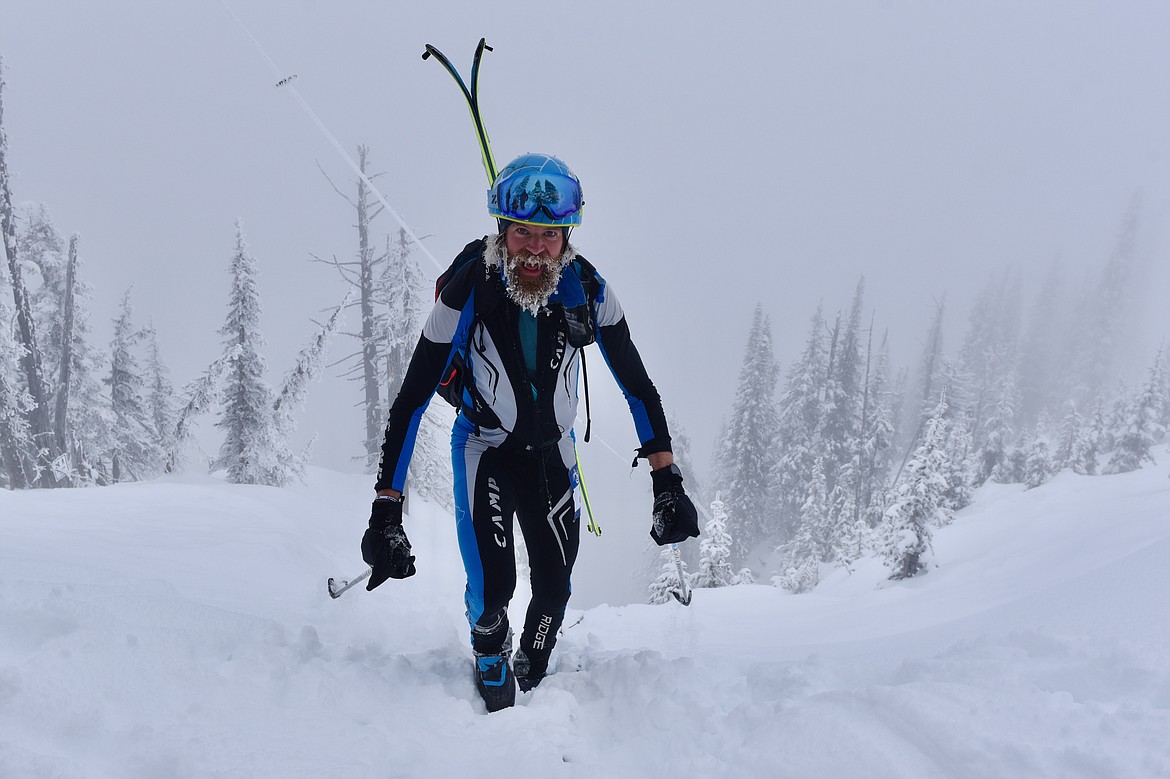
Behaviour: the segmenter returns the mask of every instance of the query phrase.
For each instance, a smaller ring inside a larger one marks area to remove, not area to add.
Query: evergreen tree
[[[794,537],[779,548],[784,573],[780,577],[780,586],[796,593],[807,591],[815,587],[819,580],[819,566],[822,561],[831,558],[832,528],[825,473],[824,455],[816,459],[809,483],[806,488],[799,522]]]
[[[1131,392],[1125,380],[1120,380],[1110,403],[1107,411],[1103,412],[1103,422],[1099,439],[1102,453],[1113,452],[1116,448],[1123,429],[1127,425],[1131,402]]]
[[[1107,415],[1105,409],[1105,400],[1103,395],[1099,395],[1096,400],[1092,417],[1087,434],[1088,441],[1092,443],[1092,470],[1086,472],[1091,475],[1095,475],[1098,471],[1098,456],[1111,447],[1111,443],[1107,446],[1108,435],[1107,430]]]
[[[897,425],[895,406],[897,402],[896,393],[891,390],[889,376],[889,352],[887,338],[884,334],[878,354],[877,363],[867,378],[864,409],[861,448],[861,469],[858,481],[857,505],[859,510],[854,517],[854,523],[861,522],[868,527],[876,526],[880,521],[885,505],[886,482],[891,469]]]
[[[1030,445],[1027,451],[1022,476],[1022,480],[1027,489],[1032,489],[1044,483],[1050,478],[1054,471],[1051,452],[1047,437],[1048,421],[1047,412],[1042,410]]]
[[[699,475],[697,466],[691,454],[692,445],[690,435],[685,426],[670,409],[666,413],[668,427],[672,437],[671,441],[674,461],[683,474],[687,483],[687,490],[688,494],[699,497],[706,497],[706,490],[702,480]]]
[[[43,204],[25,203],[18,207],[17,253],[28,275],[27,284],[30,310],[34,320],[42,355],[46,383],[51,386],[56,381],[63,345],[63,304],[67,295],[67,269],[68,263],[64,241],[56,229],[48,210]]]
[[[414,257],[405,230],[400,228],[395,242],[387,235],[385,253],[379,260],[382,271],[377,283],[375,300],[381,313],[375,318],[375,329],[380,357],[384,372],[386,405],[380,414],[383,426],[389,412],[389,406],[397,396],[421,331],[424,318],[424,302],[428,286]],[[448,444],[454,411],[444,403],[432,403],[427,408],[422,419],[409,469],[408,483],[412,491],[450,509],[454,507],[451,485],[452,475]],[[379,428],[377,444],[379,456],[383,429]]]
[[[1161,440],[1165,432],[1160,422],[1166,399],[1162,394],[1165,381],[1164,351],[1160,349],[1150,370],[1148,380],[1128,404],[1124,422],[1116,437],[1116,445],[1104,472],[1108,474],[1123,473],[1139,469],[1143,462],[1155,462],[1149,449]]]
[[[113,436],[113,449],[110,453],[112,481],[116,482],[141,480],[154,476],[162,470],[163,453],[154,434],[153,422],[143,398],[144,380],[140,373],[133,348],[140,334],[134,330],[131,319],[130,290],[122,298],[119,316],[114,321],[114,336],[111,345],[111,373],[106,382],[110,388],[111,406],[114,419]]]
[[[1092,475],[1096,473],[1096,458],[1097,454],[1095,436],[1092,426],[1078,413],[1075,402],[1069,400],[1067,413],[1061,422],[1056,449],[1053,454],[1053,470],[1057,471],[1070,468],[1076,473],[1082,475]]]
[[[1008,464],[1012,442],[1015,436],[1014,421],[1016,414],[1016,393],[1011,381],[1006,381],[999,389],[997,401],[984,422],[982,444],[976,453],[973,480],[973,486],[981,486],[990,478],[1001,479],[1010,468]]]
[[[837,489],[839,477],[848,466],[853,475],[857,474],[856,463],[860,448],[864,369],[861,351],[861,320],[863,311],[864,277],[857,285],[848,320],[842,329],[839,317],[832,335],[827,382],[822,414],[822,439],[827,458],[824,464],[827,489],[831,493]],[[854,484],[841,484],[843,494],[854,492]]]
[[[223,361],[228,365],[222,399],[223,406],[217,426],[226,432],[217,460],[212,463],[211,471],[225,470],[229,482],[239,484],[258,484],[276,486],[284,483],[285,475],[278,452],[272,412],[274,401],[273,391],[264,379],[266,363],[259,350],[266,344],[259,328],[262,306],[256,283],[257,270],[255,261],[248,252],[241,224],[236,220],[236,245],[230,265],[232,284],[227,318],[220,332],[224,339]]]
[[[81,263],[78,250],[79,238],[75,234],[70,241],[58,323],[49,329],[56,339],[56,383],[53,391],[54,413],[54,430],[60,450],[70,454],[72,479],[77,485],[108,484],[112,480],[110,456],[117,447],[115,436],[116,419],[112,407],[112,399],[102,388],[107,381],[108,357],[90,344],[91,329],[89,306],[91,293],[90,286],[81,279]]]
[[[1062,267],[1054,261],[1030,310],[1028,325],[1021,344],[1018,366],[1020,400],[1019,409],[1021,422],[1025,425],[1033,424],[1042,409],[1056,409],[1058,382],[1060,375],[1060,333],[1069,328],[1059,310],[1063,283]]]
[[[1137,259],[1136,246],[1142,208],[1142,196],[1139,191],[1132,198],[1123,220],[1114,249],[1101,271],[1098,281],[1074,327],[1070,331],[1073,344],[1070,363],[1073,371],[1071,385],[1074,389],[1074,399],[1081,403],[1086,403],[1105,389],[1123,355],[1122,350],[1132,311],[1134,272]]]
[[[0,486],[10,489],[23,489],[29,485],[30,475],[25,469],[27,453],[31,447],[31,438],[27,418],[27,412],[31,399],[20,386],[18,375],[20,355],[20,348],[13,338],[10,327],[11,313],[0,294],[0,466]],[[0,271],[0,283],[4,274]]]
[[[1014,385],[1017,364],[1019,320],[1019,281],[1006,275],[1000,282],[988,285],[980,295],[971,316],[969,330],[960,351],[958,374],[962,383],[952,380],[948,382],[948,404],[954,411],[952,419],[964,414],[977,447],[982,447],[984,423],[998,405],[1000,388],[1009,383]],[[961,393],[956,390],[960,385],[965,390]]]
[[[395,243],[388,236],[381,275],[378,280],[376,301],[382,312],[376,321],[384,362],[387,404],[384,410],[388,414],[390,404],[398,394],[420,335],[425,317],[424,301],[428,295],[428,285],[413,255],[405,230],[400,228]]]
[[[757,305],[754,312],[734,407],[724,435],[718,446],[716,460],[716,482],[726,486],[725,500],[733,526],[729,531],[733,539],[735,557],[742,560],[754,546],[766,538],[771,530],[768,521],[774,514],[769,501],[769,479],[773,458],[772,449],[776,440],[777,424],[775,397],[777,370],[774,356],[770,320],[763,314],[761,305]]]
[[[175,443],[174,439],[178,413],[175,403],[175,392],[167,369],[162,360],[157,332],[152,323],[144,332],[146,343],[146,359],[145,376],[146,386],[145,407],[151,422],[152,434],[163,452],[164,465],[168,454],[174,450]]]
[[[886,512],[886,521],[881,532],[881,551],[893,579],[904,579],[915,575],[925,569],[932,544],[932,526],[940,526],[950,522],[945,496],[949,487],[946,476],[948,468],[945,449],[947,433],[946,413],[947,411],[945,388],[934,413],[927,421],[922,441],[907,465],[903,477],[896,487],[894,500]]]
[[[699,569],[694,582],[696,587],[719,587],[728,586],[731,582],[733,574],[729,561],[731,550],[731,539],[726,530],[727,514],[719,492],[710,506],[711,515],[705,525],[702,539],[700,543],[700,556]]]
[[[821,399],[825,389],[828,358],[826,349],[822,311],[819,306],[811,319],[808,338],[801,356],[789,369],[784,390],[778,405],[775,464],[770,474],[772,503],[779,511],[781,523],[781,540],[791,538],[800,525],[801,511],[805,500],[806,486],[810,481],[819,451],[822,406]]]
[[[39,346],[36,325],[31,309],[29,293],[24,281],[17,246],[14,209],[7,163],[8,145],[3,119],[4,67],[0,58],[0,239],[4,244],[9,276],[8,280],[13,297],[16,328],[17,354],[23,376],[23,388],[30,400],[23,412],[28,428],[29,448],[20,455],[26,464],[22,471],[28,474],[28,484],[49,488],[57,486],[50,467],[59,454],[52,428],[49,398],[50,388],[47,383],[43,363],[43,352]]]
[[[944,473],[947,483],[947,488],[943,497],[946,510],[945,518],[949,518],[955,513],[973,502],[973,488],[970,462],[972,455],[972,437],[964,420],[956,420],[948,434],[945,453],[946,466]]]

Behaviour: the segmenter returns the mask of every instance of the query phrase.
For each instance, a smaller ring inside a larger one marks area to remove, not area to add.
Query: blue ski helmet
[[[551,155],[529,153],[517,157],[500,170],[487,194],[489,214],[497,219],[534,225],[549,225],[570,228],[581,224],[581,214],[584,203],[579,180],[564,162]]]

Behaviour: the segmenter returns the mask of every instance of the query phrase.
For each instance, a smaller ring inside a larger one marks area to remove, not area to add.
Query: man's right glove
[[[415,574],[415,558],[411,553],[411,545],[402,526],[402,499],[379,497],[373,501],[369,526],[362,539],[361,548],[363,560],[374,568],[365,588],[370,592],[389,578],[403,579]]]
[[[661,546],[682,542],[688,538],[699,536],[697,511],[682,487],[682,475],[677,466],[673,464],[651,472],[655,498],[653,506],[653,524],[650,534],[655,542]]]

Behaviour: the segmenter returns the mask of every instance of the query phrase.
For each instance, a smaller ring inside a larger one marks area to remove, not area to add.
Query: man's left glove
[[[691,537],[699,537],[697,512],[692,502],[683,489],[681,471],[673,464],[651,472],[655,498],[653,508],[653,524],[650,534],[655,542],[661,546],[682,542]]]
[[[402,526],[402,500],[393,498],[377,498],[373,503],[369,526],[362,539],[361,548],[363,560],[374,568],[366,586],[367,591],[371,591],[389,578],[403,579],[415,574],[415,558],[411,553],[411,545]]]

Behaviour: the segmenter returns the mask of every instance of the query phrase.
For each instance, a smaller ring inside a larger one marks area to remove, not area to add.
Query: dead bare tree
[[[315,261],[332,265],[357,292],[349,306],[360,308],[360,325],[357,331],[342,331],[342,335],[357,339],[360,345],[359,351],[347,355],[332,365],[348,364],[343,376],[362,385],[362,399],[360,403],[364,410],[364,457],[367,470],[375,468],[379,460],[385,422],[381,394],[379,365],[382,358],[375,306],[377,302],[375,285],[379,276],[378,268],[385,260],[385,256],[376,256],[370,242],[370,225],[381,212],[383,207],[372,208],[370,188],[367,183],[382,174],[368,175],[369,147],[361,144],[358,148],[359,168],[363,177],[358,177],[356,201],[343,192],[322,172],[338,194],[356,210],[358,242],[357,259],[342,262],[335,257],[329,261],[315,256]]]

